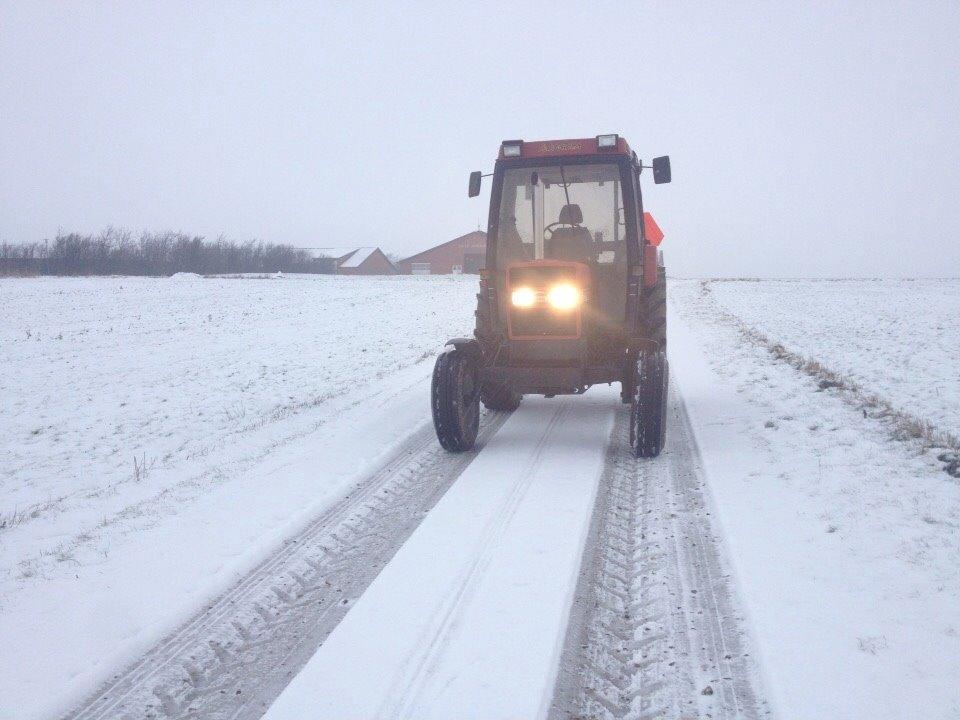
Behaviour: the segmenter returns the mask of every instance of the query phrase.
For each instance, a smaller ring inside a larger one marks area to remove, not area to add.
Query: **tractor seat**
[[[566,204],[561,210],[559,216],[559,222],[571,227],[560,227],[555,229],[549,242],[548,254],[551,259],[587,263],[590,257],[592,238],[588,230],[580,225],[583,219],[580,207],[576,204]]]

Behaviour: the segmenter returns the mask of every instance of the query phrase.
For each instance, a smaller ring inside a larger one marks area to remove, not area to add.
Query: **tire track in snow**
[[[636,461],[627,450],[628,412],[619,411],[609,447],[600,494],[564,650],[551,715],[552,720],[573,718],[645,720],[655,718],[764,718],[772,714],[761,696],[759,672],[748,651],[749,640],[736,605],[732,578],[723,569],[698,464],[696,446],[681,399],[672,391],[667,448],[658,460]]]
[[[298,533],[238,583],[106,685],[85,703],[64,717],[73,720],[93,720],[151,718],[259,718],[346,613],[353,600],[359,596],[410,535],[430,509],[507,419],[508,413],[488,413],[475,450],[454,456],[444,452],[437,444],[430,424],[415,432],[380,470]]]
[[[412,671],[397,678],[388,696],[400,699],[391,706],[382,708],[381,716],[393,718],[416,718],[417,703],[424,687],[435,673],[444,649],[462,617],[462,610],[474,593],[504,533],[532,482],[536,470],[543,458],[543,452],[554,430],[569,412],[570,398],[563,398],[550,419],[545,425],[533,451],[516,483],[504,499],[499,509],[490,519],[483,531],[472,560],[455,584],[453,590],[436,610],[434,616],[440,619],[433,627],[428,639],[419,645],[408,661]]]

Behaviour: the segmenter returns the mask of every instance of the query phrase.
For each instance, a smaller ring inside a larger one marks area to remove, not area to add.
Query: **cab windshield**
[[[619,168],[616,164],[574,164],[512,169],[505,171],[501,195],[497,255],[501,268],[512,262],[549,259],[604,265],[625,262],[625,232],[622,193]]]

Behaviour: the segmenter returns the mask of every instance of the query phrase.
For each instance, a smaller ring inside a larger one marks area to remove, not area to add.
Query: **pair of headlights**
[[[582,294],[579,288],[569,283],[559,283],[549,288],[545,296],[547,304],[555,310],[571,310],[579,306],[582,301]],[[531,308],[538,302],[538,294],[532,287],[519,287],[512,290],[511,297],[512,305],[519,308]]]

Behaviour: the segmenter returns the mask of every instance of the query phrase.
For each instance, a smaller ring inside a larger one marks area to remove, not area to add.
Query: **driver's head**
[[[575,204],[567,204],[561,208],[559,216],[559,223],[569,225],[578,225],[582,223],[583,219],[582,212],[579,205]]]

